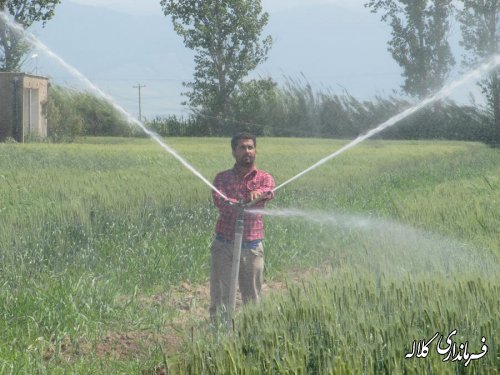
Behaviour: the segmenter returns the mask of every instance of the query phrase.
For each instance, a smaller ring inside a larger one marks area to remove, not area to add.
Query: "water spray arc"
[[[45,54],[56,61],[73,75],[86,85],[90,90],[106,100],[130,122],[138,126],[151,138],[180,162],[184,166],[213,190],[227,201],[230,200],[214,186],[199,172],[169,146],[161,140],[160,136],[145,127],[141,121],[132,116],[116,103],[114,99],[102,91],[81,73],[53,52],[33,35],[25,30],[20,26],[11,21],[4,12],[0,12],[0,21],[5,23],[9,27],[17,32]],[[400,121],[430,104],[449,95],[458,87],[471,80],[500,65],[500,55],[496,55],[491,59],[459,79],[444,87],[436,93],[423,100],[418,104],[394,116],[380,125],[355,139],[335,152],[327,156],[303,171],[276,187],[273,191],[276,191],[353,147],[376,134],[394,125]],[[230,290],[230,305],[227,306],[230,318],[235,310],[236,294],[243,233],[243,212],[257,201],[245,204],[241,202],[236,204],[238,213],[235,235],[233,243],[234,248]]]
[[[500,54],[494,56],[482,64],[477,68],[469,72],[460,78],[446,85],[436,93],[424,99],[416,105],[396,115],[364,134],[359,136],[355,139],[338,150],[322,159],[293,177],[279,185],[273,190],[276,191],[291,182],[299,178],[309,172],[367,139],[392,126],[425,107],[433,103],[450,95],[455,89],[472,80],[480,78],[483,74],[495,68],[500,65]]]
[[[37,48],[46,55],[57,62],[68,71],[93,92],[108,102],[122,115],[130,122],[140,127],[143,132],[160,145],[163,149],[169,153],[185,167],[227,201],[227,197],[214,186],[198,171],[192,166],[174,150],[164,142],[162,140],[159,135],[146,128],[144,124],[139,120],[132,116],[115,101],[112,97],[105,93],[88,79],[78,70],[49,49],[46,45],[39,40],[31,33],[25,30],[19,25],[9,19],[5,13],[0,11],[0,21],[24,38],[32,45]]]

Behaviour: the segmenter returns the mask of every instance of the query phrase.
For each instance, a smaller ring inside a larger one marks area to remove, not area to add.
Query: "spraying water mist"
[[[438,234],[380,217],[333,212],[302,210],[293,208],[267,209],[248,209],[247,212],[286,219],[303,220],[300,224],[304,236],[310,236],[310,244],[315,244],[306,250],[313,256],[316,247],[319,248],[317,257],[324,257],[324,248],[331,249],[331,256],[335,257],[334,264],[338,267],[354,266],[377,275],[403,277],[421,275],[429,277],[449,275],[454,276],[458,274],[481,275],[485,278],[489,277],[496,278],[498,274],[498,257],[481,249],[479,257],[478,250],[472,246]],[[304,230],[304,226],[309,223],[313,225]]]
[[[303,171],[276,187],[274,191],[278,190],[286,185],[318,167],[374,135],[394,125],[400,121],[436,101],[448,97],[457,88],[474,79],[479,79],[482,75],[500,65],[500,54],[493,57],[475,69],[469,72],[460,78],[445,86],[434,94],[424,99],[419,103],[392,117],[375,128],[358,137],[335,152],[327,156]]]
[[[214,186],[199,172],[192,166],[173,149],[161,140],[159,135],[146,128],[143,123],[131,115],[124,109],[110,96],[105,93],[95,85],[78,70],[49,49],[46,45],[39,40],[31,33],[24,29],[19,25],[9,19],[5,13],[0,11],[0,18],[3,23],[21,37],[27,40],[32,45],[37,48],[43,53],[57,62],[87,87],[93,93],[106,100],[121,114],[125,117],[128,122],[138,126],[151,138],[155,141],[166,151],[174,157],[184,166],[222,197],[227,200],[227,197]]]

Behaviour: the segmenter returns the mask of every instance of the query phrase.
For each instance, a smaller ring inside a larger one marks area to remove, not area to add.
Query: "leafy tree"
[[[261,40],[261,33],[268,20],[268,14],[262,12],[261,0],[161,0],[161,5],[166,16],[170,15],[176,32],[182,37],[186,46],[195,51],[195,66],[194,81],[184,85],[192,90],[184,94],[188,97],[190,106],[200,109],[208,117],[218,119],[211,124],[211,132],[220,134],[230,132],[223,120],[229,112],[230,98],[244,77],[260,63],[265,60],[272,41],[270,35]]]
[[[451,0],[371,0],[364,6],[372,9],[372,13],[383,12],[381,20],[389,23],[392,28],[392,39],[388,44],[388,49],[397,63],[403,68],[403,76],[405,80],[402,88],[407,94],[421,98],[426,96],[441,87],[446,79],[450,68],[455,62],[447,38],[450,27],[449,17],[453,9]]]
[[[268,110],[277,104],[277,84],[270,78],[265,79],[251,80],[240,84],[231,97],[231,109],[230,120],[233,126],[233,131],[249,131],[257,135],[263,135],[269,122],[272,121],[273,111]]]
[[[60,0],[0,0],[0,12],[3,12],[6,18],[9,13],[15,22],[22,26],[25,30],[34,23],[42,20],[43,24],[54,16],[55,7],[60,3]],[[7,25],[4,19],[0,17],[0,71],[8,72],[13,71],[18,71],[23,61],[23,57],[30,51],[30,46],[23,40],[21,35]]]
[[[464,65],[472,66],[483,60],[500,53],[500,0],[460,0],[464,7],[460,10],[459,19],[461,25],[462,37],[461,44],[467,53],[464,57]],[[495,136],[494,143],[500,145],[500,68],[497,68],[490,72],[487,78],[479,82],[482,91],[486,96],[489,106],[492,110],[494,120]]]

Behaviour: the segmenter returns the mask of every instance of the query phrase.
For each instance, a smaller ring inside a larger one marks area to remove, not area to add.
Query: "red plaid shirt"
[[[250,201],[250,191],[256,191],[262,193],[271,192],[270,199],[274,196],[272,190],[275,186],[274,178],[268,173],[254,167],[250,172],[243,176],[239,176],[234,166],[233,169],[221,172],[216,176],[213,185],[228,198],[246,202]],[[217,193],[213,190],[212,194],[214,202],[219,211],[219,216],[215,230],[217,235],[231,242],[234,238],[235,227],[238,211],[236,207],[230,205]],[[263,238],[263,222],[261,214],[244,213],[244,225],[243,242],[251,241]],[[255,208],[264,208],[264,200],[252,206]]]

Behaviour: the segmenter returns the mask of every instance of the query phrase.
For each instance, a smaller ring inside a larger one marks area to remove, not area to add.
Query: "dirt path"
[[[162,350],[168,357],[179,353],[183,344],[192,340],[196,340],[196,336],[202,333],[199,327],[209,320],[210,289],[208,282],[203,284],[192,284],[185,282],[178,287],[163,294],[141,295],[136,297],[139,303],[146,309],[156,308],[171,312],[173,317],[165,326],[159,327],[158,332],[144,330],[114,331],[106,332],[101,339],[96,342],[69,338],[57,347],[52,345],[45,349],[43,356],[47,361],[56,356],[68,362],[72,362],[84,356],[91,355],[103,358],[124,359],[143,358],[160,346]],[[263,285],[262,292],[263,300],[273,293],[282,293],[287,290],[287,285],[307,279],[319,270],[308,270],[289,273],[282,279],[286,281],[268,281]],[[144,373],[163,374],[161,366]],[[237,303],[237,309],[241,307],[241,299],[238,292]],[[127,297],[123,297],[123,304],[127,303]]]
[[[139,301],[145,306],[153,306],[174,310],[174,319],[168,323],[162,334],[155,334],[144,332],[109,332],[102,342],[97,345],[97,356],[111,356],[116,358],[135,357],[145,354],[152,343],[160,343],[167,356],[176,354],[180,349],[182,344],[187,340],[196,339],[196,326],[209,321],[210,288],[208,283],[198,285],[185,282],[175,289],[164,294],[158,294],[150,296],[139,296]],[[263,284],[261,297],[266,298],[269,294],[286,290],[286,282],[270,281]],[[241,307],[241,299],[238,292],[237,301],[237,308]]]

